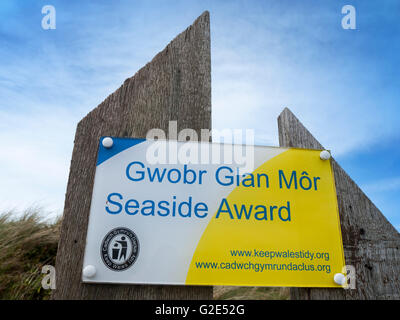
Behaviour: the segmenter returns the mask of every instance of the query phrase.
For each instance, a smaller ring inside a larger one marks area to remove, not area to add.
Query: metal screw
[[[92,265],[88,265],[84,267],[83,271],[83,275],[86,277],[91,278],[95,276],[96,272],[96,268]]]
[[[113,145],[113,139],[110,137],[105,137],[102,141],[102,143],[103,147],[107,148],[107,149],[112,147]]]
[[[346,280],[345,276],[341,273],[336,273],[334,276],[334,282],[339,285],[344,285]]]
[[[321,150],[320,157],[322,160],[326,160],[330,159],[331,155],[329,151],[325,150],[323,150],[322,152]]]

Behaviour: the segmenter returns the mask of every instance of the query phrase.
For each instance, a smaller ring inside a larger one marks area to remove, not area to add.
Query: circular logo
[[[112,230],[106,235],[102,242],[100,251],[102,259],[106,266],[110,269],[114,271],[122,271],[127,269],[133,265],[136,260],[139,253],[139,242],[137,237],[134,232],[127,228],[120,227]]]

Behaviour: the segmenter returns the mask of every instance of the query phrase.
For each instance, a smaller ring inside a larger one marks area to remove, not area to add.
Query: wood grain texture
[[[76,132],[66,195],[63,219],[56,263],[56,289],[52,294],[52,299],[212,299],[212,287],[202,286],[113,285],[95,284],[82,284],[81,275],[85,243],[96,163],[98,143],[101,136],[135,137],[144,138],[149,129],[160,128],[167,132],[169,120],[177,120],[178,129],[191,128],[200,134],[201,129],[211,129],[211,72],[210,49],[210,29],[209,12],[204,12],[192,25],[179,35],[149,63],[140,70],[132,77],[126,80],[121,87],[105,99],[102,103],[79,122]]]
[[[332,163],[337,193],[345,258],[346,264],[355,266],[356,272],[356,289],[352,290],[336,289],[303,288],[291,288],[291,299],[400,299],[400,235],[396,230],[350,177],[346,173],[333,158]],[[324,149],[321,145],[293,114],[287,107],[280,115],[278,119],[279,137],[280,147],[294,147],[316,149]]]

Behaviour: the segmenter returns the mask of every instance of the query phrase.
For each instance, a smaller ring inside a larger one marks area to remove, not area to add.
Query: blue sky
[[[54,215],[62,212],[76,123],[145,64],[205,10],[210,10],[211,20],[213,128],[255,128],[256,144],[278,145],[276,118],[284,107],[289,107],[321,142],[383,212],[390,222],[400,230],[399,196],[400,186],[399,160],[400,78],[398,73],[400,60],[400,3],[396,1],[343,1],[337,0],[315,1],[266,0],[262,1],[111,1],[1,0],[0,5],[0,137],[2,143],[0,162],[0,211],[15,208],[21,210],[31,205],[41,205]],[[341,7],[347,4],[354,5],[357,13],[357,30],[344,30],[341,26]],[[43,30],[41,26],[41,8],[48,3],[56,8],[57,30]]]

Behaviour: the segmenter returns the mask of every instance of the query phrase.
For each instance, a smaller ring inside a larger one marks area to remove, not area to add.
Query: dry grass
[[[12,218],[15,214],[11,212],[5,213],[0,215],[0,299],[45,299],[49,297],[49,291],[45,290],[41,287],[41,281],[44,275],[41,272],[42,266],[47,264],[54,265],[59,235],[59,228],[60,222],[53,223],[49,223],[44,220],[40,214],[41,209],[28,209],[23,215],[16,219]]]

